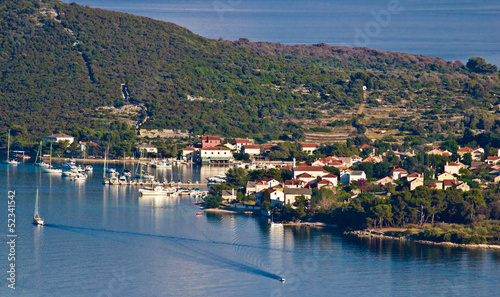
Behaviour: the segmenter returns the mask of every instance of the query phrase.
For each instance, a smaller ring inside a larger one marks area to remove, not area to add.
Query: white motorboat
[[[139,191],[143,196],[152,195],[157,195],[155,196],[164,195],[171,195],[175,193],[175,189],[170,188],[166,188],[162,186],[154,186],[156,187],[149,188],[139,189]]]
[[[77,181],[86,180],[88,176],[86,175],[88,174],[78,172],[77,174],[71,177],[71,180]]]

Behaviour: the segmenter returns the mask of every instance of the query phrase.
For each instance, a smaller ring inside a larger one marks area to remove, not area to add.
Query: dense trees
[[[0,116],[0,128],[3,132],[15,124],[37,136],[60,130],[72,130],[76,127],[105,131],[112,122],[144,120],[143,128],[173,128],[188,129],[197,134],[216,134],[251,137],[267,140],[282,137],[303,140],[305,136],[301,120],[322,118],[325,110],[334,115],[363,101],[362,85],[378,92],[383,99],[394,104],[405,100],[415,106],[427,109],[430,103],[433,114],[442,113],[444,105],[458,113],[467,108],[493,105],[495,98],[491,92],[499,89],[498,75],[491,72],[496,68],[479,58],[471,58],[467,66],[429,57],[364,49],[333,47],[322,44],[310,46],[289,46],[244,41],[228,42],[206,39],[176,25],[145,18],[55,1],[22,0],[7,3],[0,8],[3,21],[0,27],[0,65],[3,70],[0,82],[0,108],[4,111]],[[137,114],[122,118],[109,111],[96,112],[95,108],[101,106],[121,106],[125,104],[141,104],[145,107]],[[437,126],[432,123],[427,126],[409,120],[401,125],[421,137],[428,131],[435,132],[446,128],[447,123]],[[361,134],[367,128],[362,120],[355,118],[332,123],[332,125],[352,124]],[[488,118],[474,125],[493,129],[499,126]],[[123,100],[121,84],[127,84],[130,96]],[[285,148],[282,158],[290,158]],[[379,104],[372,97],[369,104]],[[173,150],[164,153],[174,155]]]

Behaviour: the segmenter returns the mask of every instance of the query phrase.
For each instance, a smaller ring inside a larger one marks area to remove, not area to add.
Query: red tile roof
[[[324,176],[321,178],[337,178],[337,176],[330,173],[330,174]]]
[[[260,149],[260,146],[258,145],[244,145],[243,148],[246,149]]]
[[[235,139],[235,143],[250,143],[252,142],[248,139]]]
[[[230,151],[230,149],[223,147],[205,147],[207,148],[203,148],[200,150],[207,151],[205,150],[221,151]]]
[[[202,136],[202,141],[215,140],[219,140],[220,142],[220,137],[216,136]]]
[[[195,148],[190,146],[187,146],[187,147],[183,149],[187,151],[191,151],[195,150]]]
[[[307,173],[303,173],[297,176],[299,178],[309,178],[313,177],[309,174]]]
[[[314,172],[321,171],[326,171],[320,166],[297,166],[293,169],[296,171],[316,171]]]
[[[302,148],[315,148],[319,147],[319,145],[314,143],[302,143],[300,144]]]

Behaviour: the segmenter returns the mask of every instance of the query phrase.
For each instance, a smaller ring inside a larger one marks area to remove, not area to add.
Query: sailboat
[[[10,130],[9,128],[8,137],[8,144],[7,157],[5,161],[4,162],[4,163],[13,165],[17,165],[19,162],[14,159],[9,159],[10,157]]]
[[[107,166],[107,155],[109,148],[109,146],[108,146],[105,152],[104,164],[103,173],[103,184],[105,184],[105,185],[110,183],[109,179],[106,178]]]
[[[36,159],[34,165],[37,166],[41,167],[46,168],[50,167],[49,164],[45,163],[42,159],[42,142],[40,142],[39,149],[38,148]]]
[[[38,189],[37,187],[36,198],[35,209],[34,213],[33,222],[34,225],[44,225],[44,219],[41,218],[39,214],[39,206],[38,193]]]
[[[52,167],[54,166],[51,165],[52,147],[52,142],[50,146],[50,151],[49,166],[47,167],[43,167],[44,172],[51,173],[61,173],[62,175],[62,169],[57,169]]]

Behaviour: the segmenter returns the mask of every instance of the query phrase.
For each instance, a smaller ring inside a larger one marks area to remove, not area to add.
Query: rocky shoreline
[[[345,235],[355,236],[359,238],[379,238],[410,242],[431,245],[444,246],[449,247],[472,248],[477,249],[477,248],[481,249],[500,250],[500,245],[476,244],[460,244],[449,242],[437,242],[421,240],[414,239],[410,237],[406,236],[399,237],[393,236],[384,235],[383,233],[366,230],[348,231],[344,232]]]

